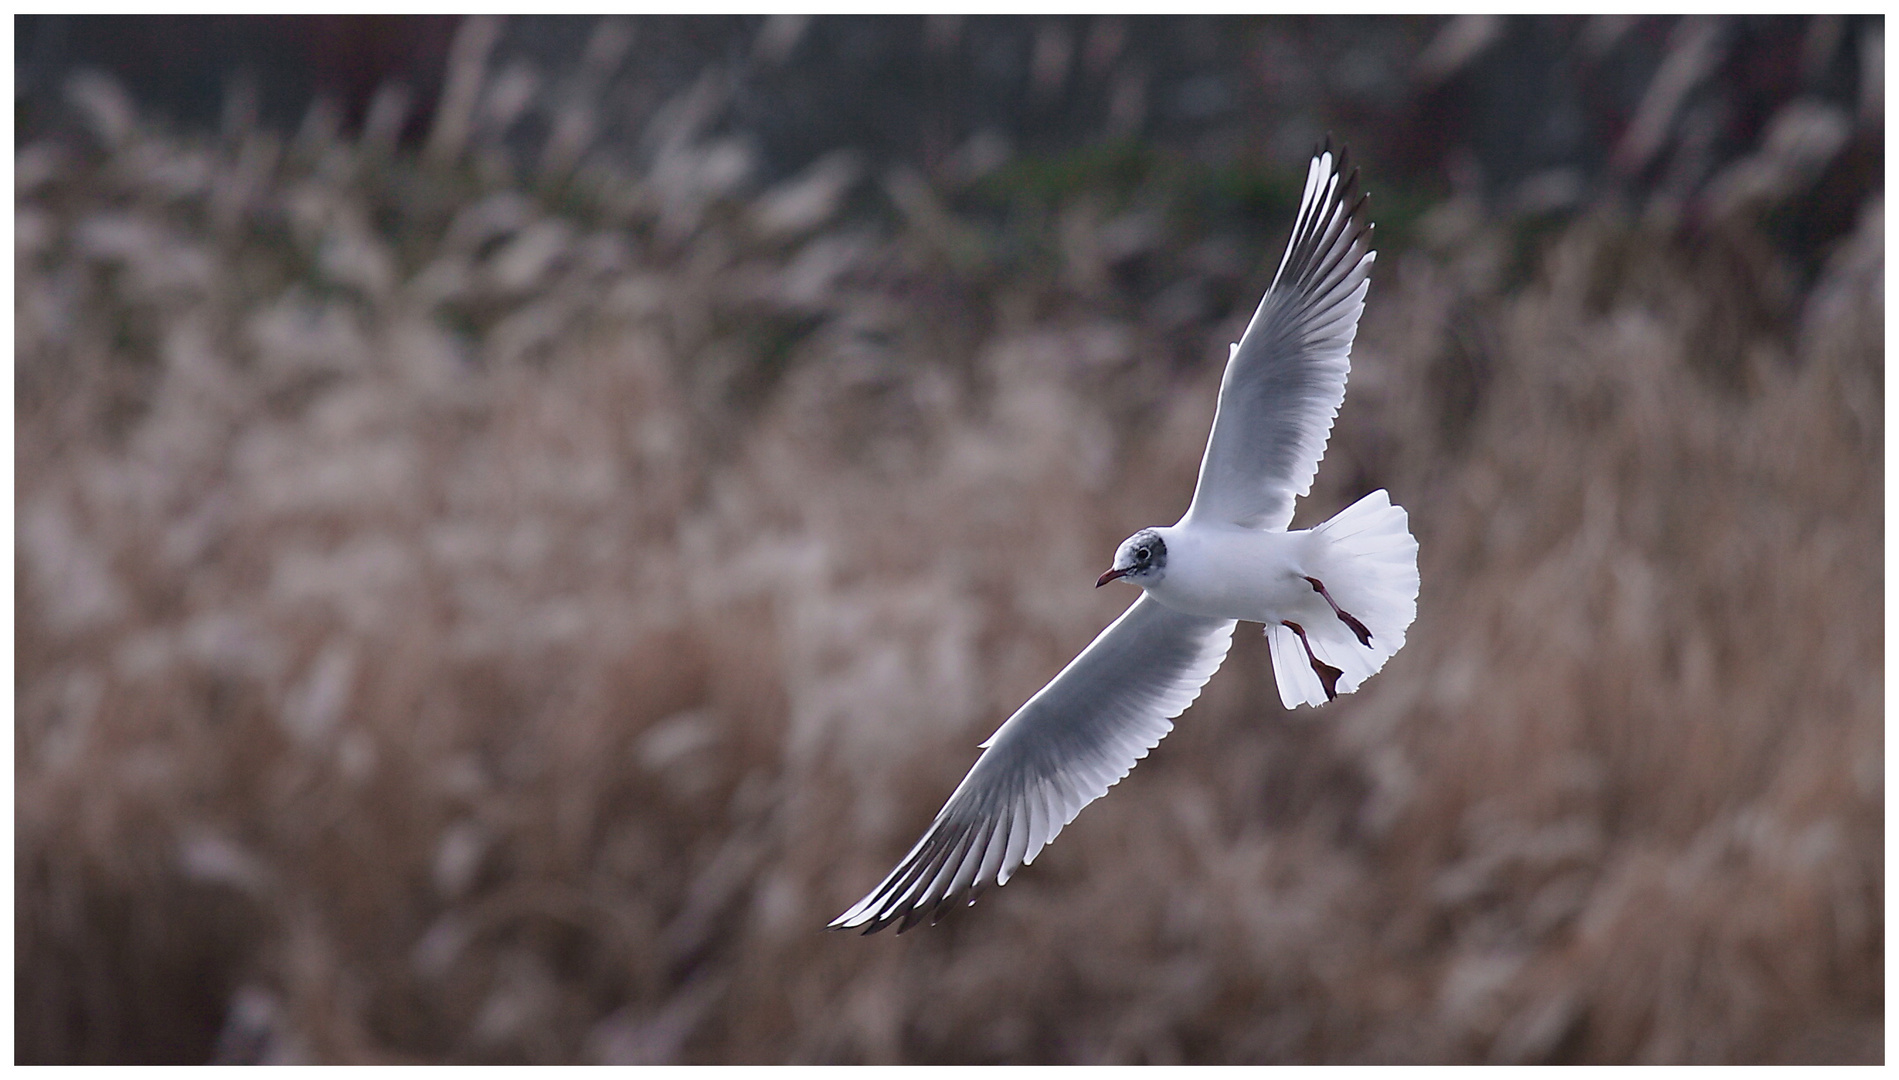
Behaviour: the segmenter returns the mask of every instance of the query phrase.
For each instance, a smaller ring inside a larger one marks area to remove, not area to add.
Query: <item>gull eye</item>
[[[1146,547],[1141,547],[1136,550],[1136,556],[1138,562],[1145,563],[1151,559],[1151,551]]]

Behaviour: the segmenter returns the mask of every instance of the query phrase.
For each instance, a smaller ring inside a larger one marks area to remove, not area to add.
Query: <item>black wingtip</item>
[[[1345,172],[1349,163],[1350,151],[1347,145],[1337,141],[1332,132],[1328,131],[1314,153],[1315,158],[1329,153],[1333,155],[1337,171],[1341,173]]]
[[[932,908],[929,921],[931,926],[937,925],[953,908],[954,895],[946,895]]]

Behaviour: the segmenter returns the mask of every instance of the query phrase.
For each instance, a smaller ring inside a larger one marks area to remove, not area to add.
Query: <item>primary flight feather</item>
[[[1312,159],[1288,246],[1272,283],[1227,363],[1193,501],[1174,526],[1142,529],[1122,543],[1096,587],[1121,579],[1142,586],[1143,595],[1000,727],[921,839],[880,884],[829,926],[873,932],[895,923],[900,933],[1007,879],[1158,744],[1224,661],[1237,621],[1263,623],[1283,704],[1315,706],[1356,689],[1402,646],[1418,596],[1417,549],[1403,509],[1375,490],[1318,527],[1288,532],[1295,498],[1307,495],[1345,391],[1350,353],[1375,257],[1355,174],[1327,147]]]

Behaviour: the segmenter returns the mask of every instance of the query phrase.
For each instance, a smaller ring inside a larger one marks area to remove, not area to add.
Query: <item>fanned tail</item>
[[[1350,614],[1368,634],[1367,641],[1342,617],[1315,618],[1299,626],[1306,639],[1302,644],[1299,632],[1284,624],[1267,627],[1276,681],[1285,707],[1323,705],[1329,698],[1327,679],[1336,680],[1331,689],[1339,694],[1354,692],[1403,646],[1408,628],[1415,619],[1419,584],[1417,542],[1408,529],[1408,515],[1403,508],[1392,504],[1382,488],[1367,495],[1312,531],[1327,541],[1318,573],[1337,608]],[[1339,673],[1323,675],[1311,664],[1314,658]]]

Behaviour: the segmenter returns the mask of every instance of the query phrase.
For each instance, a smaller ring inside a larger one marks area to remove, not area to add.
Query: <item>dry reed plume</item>
[[[1103,253],[1073,241],[1051,273],[983,261],[982,236],[913,173],[869,179],[847,154],[759,192],[742,146],[707,133],[717,103],[688,96],[656,114],[642,167],[613,172],[562,149],[521,179],[493,154],[475,73],[422,155],[338,136],[320,113],[292,140],[241,125],[200,141],[159,132],[105,81],[75,83],[92,141],[31,144],[16,153],[17,1037],[22,1060],[847,1061],[1877,1061],[1883,1008],[1882,469],[1883,207],[1875,193],[1810,287],[1797,289],[1740,210],[1691,239],[1605,208],[1531,243],[1464,200],[1439,205],[1377,269],[1346,404],[1302,525],[1381,485],[1411,509],[1425,584],[1409,646],[1358,695],[1287,715],[1252,631],[1167,742],[1011,884],[935,929],[870,940],[818,932],[910,844],[994,727],[1128,600],[1090,586],[1116,539],[1184,508],[1239,309],[1181,327],[1152,310],[1102,316]],[[839,207],[872,196],[901,212],[885,225]],[[1272,268],[1259,251],[1233,293],[1255,295]]]

